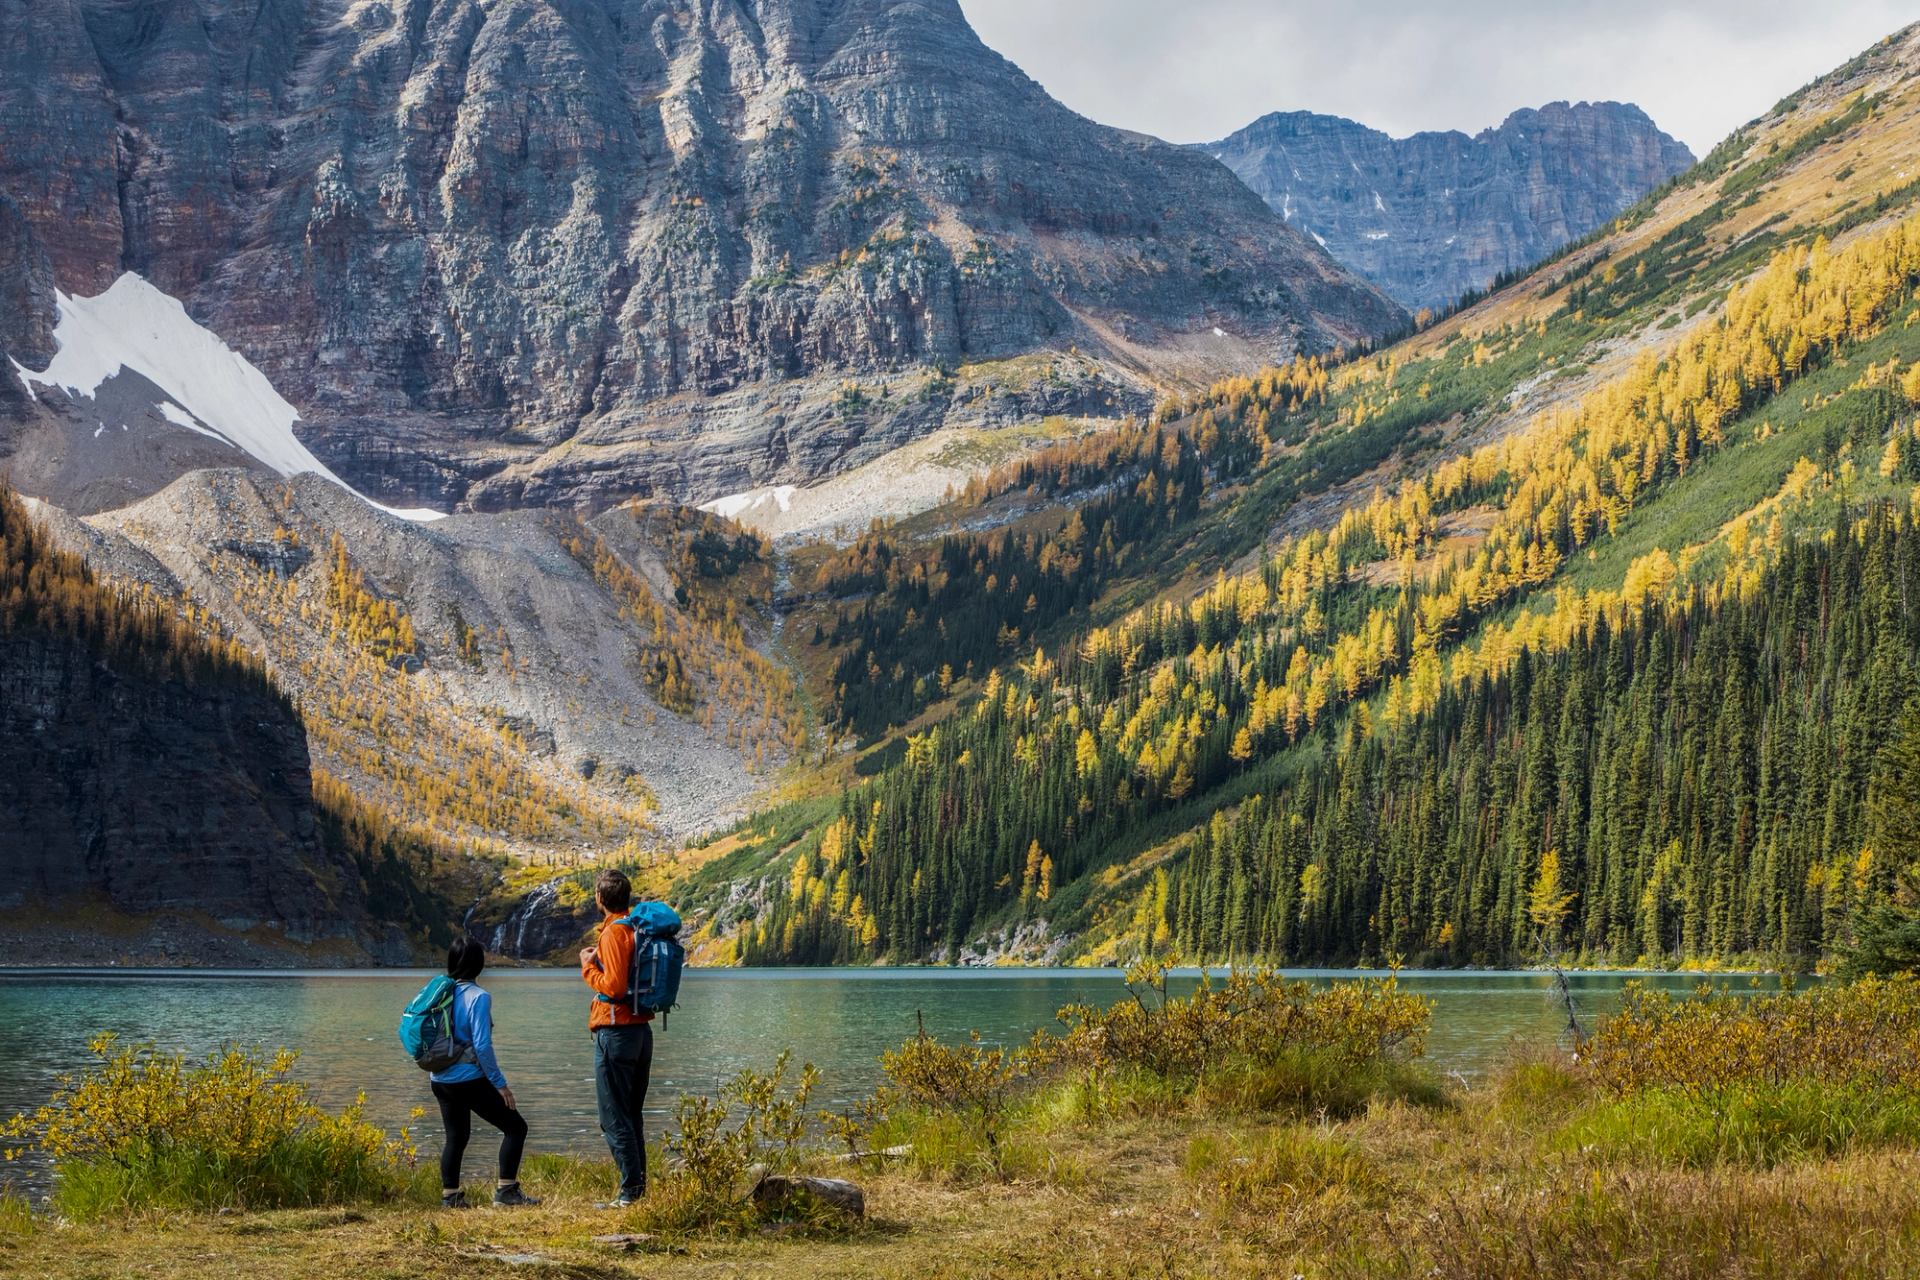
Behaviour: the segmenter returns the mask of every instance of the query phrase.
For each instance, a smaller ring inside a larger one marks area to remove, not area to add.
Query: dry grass
[[[1557,1063],[1521,1064],[1446,1110],[1378,1103],[1351,1121],[1263,1121],[1187,1115],[1048,1127],[1044,1139],[1074,1177],[959,1183],[901,1168],[863,1171],[872,1220],[847,1234],[769,1232],[743,1238],[661,1238],[647,1252],[616,1253],[591,1243],[593,1235],[635,1230],[635,1222],[590,1206],[604,1191],[597,1169],[552,1159],[535,1163],[527,1181],[548,1203],[537,1211],[444,1213],[415,1206],[142,1220],[124,1232],[40,1222],[31,1232],[0,1231],[0,1274],[64,1277],[350,1277],[599,1276],[959,1277],[1144,1276],[1671,1277],[1878,1276],[1920,1273],[1920,1154],[1905,1148],[1796,1161],[1763,1170],[1734,1164],[1692,1170],[1585,1153],[1560,1141],[1568,1122],[1594,1099]]]

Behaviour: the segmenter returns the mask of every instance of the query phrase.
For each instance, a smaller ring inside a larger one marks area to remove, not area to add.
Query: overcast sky
[[[1244,0],[960,0],[981,36],[1073,109],[1100,121],[1182,142],[1215,141],[1271,111],[1303,109],[1346,116],[1398,136],[1426,129],[1477,130],[1496,124],[1513,109],[1561,99],[1635,102],[1698,154],[1793,90],[1920,16],[1920,0]]]

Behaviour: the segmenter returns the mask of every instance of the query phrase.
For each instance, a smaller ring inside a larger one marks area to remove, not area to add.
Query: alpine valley
[[[687,909],[704,963],[1119,962],[1149,951],[1207,960],[1504,964],[1559,950],[1585,964],[1826,963],[1900,898],[1920,848],[1898,784],[1920,757],[1920,26],[1896,33],[1767,111],[1699,160],[1631,105],[1550,103],[1485,132],[1394,139],[1332,116],[1274,115],[1219,143],[1182,147],[1084,120],[980,41],[953,0],[0,0],[0,684],[0,928],[11,958],[261,964],[410,962],[463,928],[522,961],[564,954],[588,929],[592,874],[615,863]]]

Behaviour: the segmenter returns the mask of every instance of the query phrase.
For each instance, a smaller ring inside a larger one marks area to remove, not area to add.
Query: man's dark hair
[[[457,981],[474,981],[483,970],[485,963],[485,952],[480,942],[470,936],[462,936],[454,941],[448,951],[446,975]]]
[[[631,904],[632,888],[628,877],[618,869],[608,869],[600,872],[596,881],[596,897],[604,909],[617,912],[627,910]]]

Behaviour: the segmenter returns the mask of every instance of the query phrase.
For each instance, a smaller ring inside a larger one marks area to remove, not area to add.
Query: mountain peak
[[[1455,130],[1422,132],[1401,139],[1345,118],[1302,112],[1274,113],[1204,150],[1229,166],[1281,216],[1325,245],[1335,258],[1372,280],[1408,308],[1444,307],[1470,290],[1483,289],[1501,274],[1529,265],[1609,219],[1650,189],[1694,163],[1691,152],[1631,103],[1558,101],[1511,112],[1501,124],[1471,136]]]
[[[257,367],[299,411],[301,442],[351,484],[406,506],[602,505],[636,494],[702,500],[761,484],[806,481],[938,429],[1052,415],[1117,419],[1233,369],[1374,337],[1404,321],[1400,308],[1323,253],[1203,156],[1084,120],[980,41],[953,0],[742,0],[710,5],[602,0],[334,8],[268,0],[251,22],[186,22],[169,0],[132,0],[83,18],[80,6],[34,6],[0,71],[0,193],[17,201],[70,293],[97,293],[128,267],[174,297]],[[946,370],[991,369],[985,396],[957,402]],[[1082,376],[1053,377],[1070,357]]]

